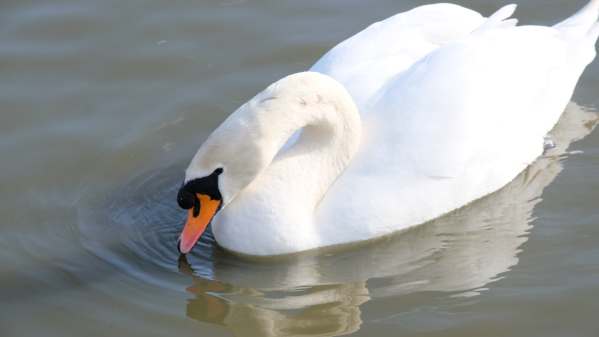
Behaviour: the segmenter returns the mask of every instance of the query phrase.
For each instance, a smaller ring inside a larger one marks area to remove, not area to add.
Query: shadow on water
[[[81,214],[80,229],[86,248],[96,256],[131,276],[164,289],[185,290],[191,298],[187,299],[186,314],[192,319],[224,326],[238,336],[331,336],[348,334],[359,330],[362,323],[360,306],[371,300],[403,296],[402,311],[418,305],[417,294],[434,294],[448,298],[475,296],[486,290],[489,284],[500,279],[518,263],[518,257],[532,227],[534,207],[540,202],[543,191],[563,169],[563,162],[568,155],[567,149],[571,143],[588,135],[597,123],[597,114],[571,103],[551,135],[556,145],[503,189],[444,217],[401,233],[368,243],[325,251],[318,251],[275,259],[248,260],[234,256],[218,248],[209,230],[187,259],[179,259],[175,244],[185,215],[177,208],[174,198],[181,179],[181,173],[170,168],[148,175],[134,181],[116,195],[121,196],[106,203],[102,201],[91,211]]]

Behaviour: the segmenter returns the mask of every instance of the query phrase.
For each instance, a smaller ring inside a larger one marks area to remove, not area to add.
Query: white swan
[[[424,228],[354,250],[327,254],[306,254],[258,268],[247,268],[246,264],[231,265],[230,257],[216,253],[214,260],[193,256],[180,262],[180,271],[192,276],[194,284],[186,288],[193,297],[187,302],[186,311],[189,318],[226,326],[236,337],[252,330],[256,336],[312,336],[314,322],[322,322],[321,336],[345,335],[359,330],[362,324],[362,306],[371,299],[394,298],[418,292],[450,292],[452,297],[477,295],[489,288],[488,284],[499,279],[517,264],[534,222],[533,209],[540,202],[543,191],[563,169],[563,159],[570,144],[588,135],[597,122],[597,114],[571,103],[551,133],[556,142],[556,147],[549,150],[501,190],[477,201],[448,216],[426,224]],[[408,308],[419,304],[409,301]],[[376,286],[368,282],[377,279]]]
[[[241,107],[216,129],[200,148],[186,171],[184,184],[179,192],[178,203],[189,212],[179,245],[182,254],[190,251],[211,220],[216,241],[227,250],[250,255],[276,255],[375,238],[429,221],[497,190],[512,180],[542,153],[544,137],[557,121],[569,101],[581,73],[595,56],[595,44],[599,34],[599,0],[593,0],[578,13],[553,27],[516,26],[516,19],[509,19],[516,5],[505,6],[489,18],[456,5],[442,4],[423,6],[374,24],[335,47],[319,60],[309,72],[291,75],[276,82]]]

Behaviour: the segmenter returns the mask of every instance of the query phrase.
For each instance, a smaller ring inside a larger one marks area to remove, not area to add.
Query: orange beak
[[[195,245],[219,209],[222,200],[214,200],[209,196],[202,194],[196,194],[200,204],[200,210],[198,215],[194,217],[194,208],[189,209],[187,221],[180,236],[179,249],[182,254],[187,254]]]

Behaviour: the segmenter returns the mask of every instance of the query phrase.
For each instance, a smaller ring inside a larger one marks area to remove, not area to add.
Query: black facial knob
[[[194,206],[196,199],[194,195],[194,194],[189,191],[184,187],[181,187],[181,188],[178,193],[177,198],[178,205],[183,209],[190,209]]]

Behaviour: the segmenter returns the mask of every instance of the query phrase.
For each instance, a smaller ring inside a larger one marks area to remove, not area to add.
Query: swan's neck
[[[336,179],[348,165],[361,144],[361,123],[358,111],[350,95],[340,83],[325,75],[307,72],[289,76],[275,83],[241,107],[213,132],[199,150],[186,171],[186,181],[209,176],[217,169],[222,168],[222,173],[218,177],[218,186],[222,199],[223,208],[213,219],[213,232],[217,240],[223,247],[258,255],[268,255],[317,247],[320,236],[314,221],[316,208]],[[289,142],[293,135],[301,129],[301,136],[294,142]],[[266,238],[261,242],[248,242],[247,237]]]
[[[306,72],[288,76],[276,82],[234,112],[206,141],[195,156],[187,172],[187,179],[203,176],[212,172],[214,163],[223,163],[225,174],[220,176],[219,184],[225,206],[234,200],[256,198],[263,200],[270,198],[285,199],[278,204],[298,203],[293,207],[305,205],[315,207],[338,176],[348,164],[358,149],[361,138],[361,124],[358,111],[350,95],[341,84],[328,76],[312,72]],[[298,130],[302,130],[301,137],[293,144],[285,145]]]
[[[311,214],[334,182],[347,166],[358,149],[361,139],[361,125],[357,109],[350,96],[340,84],[324,75],[304,74],[292,79],[291,83],[278,83],[266,90],[256,106],[258,128],[263,130],[262,144],[260,154],[268,162],[247,188],[248,192],[240,195],[241,198],[268,197],[282,201],[277,203],[273,199],[271,205],[280,205],[278,211],[285,212],[285,206]],[[289,140],[299,129],[302,133],[297,140]]]
[[[222,210],[214,220],[212,229],[216,239],[222,247],[257,255],[269,255],[306,249],[318,246],[319,230],[314,220],[318,205],[334,182],[346,167],[359,148],[361,135],[361,123],[357,109],[347,91],[337,82],[327,76],[314,73],[302,73],[285,78],[271,86],[236,112],[234,117],[237,141],[244,141],[234,146],[241,149],[235,162],[236,182],[246,177],[249,181]],[[296,131],[303,130],[295,143],[284,146]],[[223,180],[224,195],[231,193],[230,184]],[[251,242],[246,237],[253,237]]]

